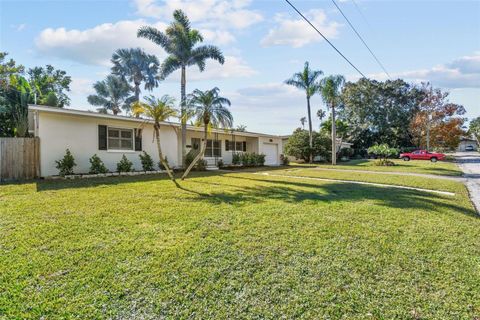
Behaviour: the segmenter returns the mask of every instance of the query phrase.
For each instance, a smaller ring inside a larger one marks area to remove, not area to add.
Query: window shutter
[[[243,151],[246,152],[246,141],[243,141]]]
[[[135,129],[135,133],[134,131],[135,137],[135,151],[142,151],[142,129]]]
[[[98,149],[101,150],[107,150],[107,126],[105,125],[98,125]]]
[[[226,151],[230,151],[230,144],[229,140],[225,140],[225,149]]]

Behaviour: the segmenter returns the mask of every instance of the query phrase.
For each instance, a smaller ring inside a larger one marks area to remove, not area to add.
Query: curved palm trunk
[[[308,113],[309,131],[309,145],[310,149],[309,162],[312,163],[313,161],[313,138],[311,114],[310,98],[311,97],[307,96],[307,105]]]
[[[135,85],[134,90],[135,98],[135,102],[139,102],[140,90],[140,82],[136,82],[134,83]],[[140,114],[135,115],[136,118],[139,118],[140,116]]]
[[[185,114],[186,112],[186,70],[185,66],[182,66],[181,71],[181,134],[182,132],[181,139],[181,147],[182,151],[181,158],[181,163],[183,167],[185,165],[186,147],[186,138],[187,130]]]
[[[168,164],[165,160],[163,156],[163,155],[160,142],[160,126],[156,124],[154,127],[158,153],[160,161],[165,168],[167,172],[167,173],[172,181],[175,181],[175,179],[171,170]]]
[[[184,180],[188,175],[191,170],[196,164],[199,160],[203,158],[206,150],[207,140],[208,136],[208,132],[207,130],[208,124],[204,124],[204,143],[203,141],[202,147],[199,153],[194,159],[187,169],[185,171],[181,178],[181,180]]]
[[[336,165],[337,152],[336,143],[336,122],[335,107],[333,103],[331,107],[332,111],[332,134],[331,132],[332,138],[332,165]]]

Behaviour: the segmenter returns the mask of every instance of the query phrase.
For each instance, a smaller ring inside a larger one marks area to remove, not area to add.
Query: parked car
[[[445,158],[445,154],[439,153],[428,152],[427,150],[416,150],[416,151],[405,153],[401,153],[399,157],[405,161],[416,160],[429,160],[432,162],[436,162],[439,160],[444,160]]]
[[[466,145],[465,151],[474,151],[474,147],[472,145],[468,145],[467,147]]]

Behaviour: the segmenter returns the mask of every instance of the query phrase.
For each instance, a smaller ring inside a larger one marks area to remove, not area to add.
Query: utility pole
[[[427,151],[431,150],[430,149],[430,124],[432,116],[433,115],[429,114],[427,116]]]

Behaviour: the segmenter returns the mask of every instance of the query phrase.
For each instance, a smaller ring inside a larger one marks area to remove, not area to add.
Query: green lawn
[[[0,319],[103,319],[215,318],[272,319],[286,318],[325,319],[474,319],[480,316],[480,221],[467,197],[464,186],[456,182],[456,195],[452,197],[415,191],[342,183],[263,176],[246,172],[197,174],[177,188],[172,182],[158,176],[108,178],[96,180],[35,182],[0,186]],[[271,174],[283,172],[272,169]]]
[[[345,162],[339,162],[336,167],[328,164],[294,164],[296,165],[309,167],[314,166],[324,168],[346,169],[388,172],[406,172],[437,175],[456,176],[461,176],[462,172],[458,166],[454,163],[449,161],[440,161],[436,163],[433,163],[429,161],[413,160],[409,161],[405,161],[398,159],[391,159],[395,164],[395,166],[376,166],[373,159],[368,160],[352,160]]]

